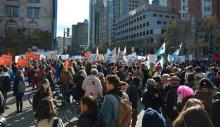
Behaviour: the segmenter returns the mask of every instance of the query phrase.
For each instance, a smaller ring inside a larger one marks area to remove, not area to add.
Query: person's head
[[[127,79],[130,80],[134,79],[133,78],[133,74],[129,72],[127,75]]]
[[[169,83],[170,76],[168,75],[170,74],[163,74],[161,79],[163,84],[165,84]]]
[[[212,84],[209,80],[210,79],[204,78],[203,77],[200,81],[200,85],[199,89],[205,89],[209,90],[213,89],[213,85]]]
[[[94,110],[95,104],[95,99],[91,96],[85,96],[81,98],[80,105],[80,109],[82,113],[85,112],[92,112]]]
[[[189,98],[192,97],[194,92],[193,89],[190,88],[190,87],[183,85],[182,85],[178,87],[177,92],[178,97],[178,101],[181,102],[184,100]]]
[[[173,125],[173,127],[180,127],[178,126],[183,125],[187,127],[214,127],[212,122],[208,114],[205,110],[205,109],[199,106],[195,106],[195,107],[188,108],[188,109],[180,113],[178,117],[174,122]]]
[[[84,70],[79,70],[78,73],[79,75],[85,78],[87,75],[86,71]]]
[[[156,71],[161,72],[162,70],[162,66],[159,64],[158,64],[155,69]]]
[[[91,75],[97,76],[98,74],[98,70],[94,68],[91,70]]]
[[[203,108],[204,108],[204,106],[202,102],[201,101],[201,100],[193,98],[191,98],[187,100],[182,110],[184,111],[188,109],[189,108],[197,106],[199,106]]]
[[[111,91],[111,90],[119,88],[120,82],[119,78],[115,75],[111,75],[107,76],[107,83],[106,84],[107,88],[107,92]]]
[[[111,68],[111,72],[112,74],[116,74],[117,72],[117,66],[112,66]]]
[[[120,72],[124,72],[125,70],[123,65],[121,65],[118,67]]]
[[[52,97],[52,93],[49,81],[46,79],[44,79],[41,84],[39,88],[39,91],[41,95],[45,96]]]
[[[122,81],[120,83],[120,87],[123,92],[127,92],[128,86],[128,84],[126,82]]]
[[[134,77],[136,78],[133,78],[132,82],[130,83],[136,86],[137,87],[140,85],[141,81],[142,80],[138,77]]]
[[[35,117],[37,120],[38,121],[45,119],[49,119],[49,120],[54,117],[57,116],[56,109],[55,111],[54,104],[51,98],[45,98],[41,100],[40,100],[37,106],[36,110]]]
[[[16,73],[16,77],[21,78],[25,77],[24,76],[23,72],[21,71],[23,70],[17,70]]]
[[[150,89],[156,88],[157,86],[157,84],[155,80],[153,79],[148,79],[146,84],[146,88],[149,90]]]
[[[194,71],[196,72],[194,73],[201,73],[202,71],[201,67],[196,67]]]
[[[180,84],[181,79],[177,76],[172,76],[170,79],[170,85],[176,87],[174,86],[179,86]]]
[[[173,67],[172,70],[172,72],[175,76],[177,74],[178,70],[178,68],[177,67]]]
[[[151,77],[156,81],[158,88],[161,84],[161,77],[159,76],[155,76]]]

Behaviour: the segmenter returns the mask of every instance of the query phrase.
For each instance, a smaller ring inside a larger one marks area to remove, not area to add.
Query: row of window
[[[117,38],[117,41],[121,41],[125,40],[132,39],[145,36],[150,35],[154,34],[153,33],[153,30],[151,30],[153,29],[142,32],[130,35],[122,37],[121,36],[118,40]]]
[[[149,36],[147,35],[152,35],[153,33],[153,29],[149,30],[142,32],[130,35],[118,38],[117,41],[121,41],[128,40],[140,37]],[[160,31],[163,33],[166,31],[163,29]]]
[[[123,24],[119,26],[118,25],[118,29],[125,27],[140,21],[147,18],[146,17],[145,15],[141,16],[140,16]],[[164,17],[164,15],[162,14],[153,14],[153,17]],[[173,16],[165,15],[165,18],[169,18],[174,19],[177,17]]]
[[[17,6],[6,6],[5,9],[5,13],[6,17],[19,17],[19,7]],[[27,9],[27,13],[26,13],[28,18],[39,18],[40,14],[40,8],[38,7],[28,7]]]
[[[132,31],[138,30],[147,26],[149,26],[149,22],[148,22],[146,23],[145,23],[132,27],[125,30],[123,30],[117,33],[117,35],[125,34]],[[160,25],[162,24],[162,21],[157,21],[157,24]],[[164,25],[167,25],[167,22],[163,22]]]

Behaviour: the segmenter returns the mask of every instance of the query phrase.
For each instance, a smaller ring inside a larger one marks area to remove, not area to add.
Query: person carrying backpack
[[[218,92],[214,94],[212,98],[212,109],[210,110],[212,110],[211,114],[213,114],[211,116],[213,123],[215,127],[220,127],[220,93]]]
[[[99,126],[106,127],[129,127],[130,125],[131,119],[132,107],[131,103],[127,100],[128,101],[124,100],[121,99],[122,95],[122,91],[120,91],[119,84],[120,86],[120,81],[118,77],[115,75],[111,75],[107,76],[107,93],[104,97],[103,105],[102,106],[99,117],[101,117],[101,125]]]
[[[15,77],[13,89],[14,93],[13,93],[15,97],[16,101],[17,113],[22,112],[23,105],[23,101],[22,99],[24,95],[26,88],[25,84],[24,75],[22,71],[20,70],[19,69],[16,73],[16,76]]]

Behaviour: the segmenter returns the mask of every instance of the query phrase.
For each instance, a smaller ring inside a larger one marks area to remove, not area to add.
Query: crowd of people
[[[66,61],[60,60],[42,60],[40,61],[30,61],[29,66],[24,68],[18,67],[15,63],[11,67],[3,66],[0,69],[0,102],[1,100],[0,110],[1,114],[8,108],[5,104],[7,101],[7,93],[12,90],[16,100],[17,113],[21,113],[23,108],[23,98],[26,90],[25,82],[27,81],[32,90],[38,90],[33,98],[33,109],[37,127],[64,127],[62,120],[57,117],[57,112],[54,104],[56,101],[53,96],[53,93],[56,89],[56,85],[59,85],[65,93],[64,96],[66,102],[71,103],[71,97],[80,104],[81,113],[78,119],[78,127],[135,127],[140,110],[144,110],[144,114],[141,120],[140,126],[145,127],[220,127],[220,94],[218,93],[220,86],[220,66],[201,61],[186,62],[179,64],[165,64],[163,67],[159,64],[151,68],[140,62],[136,62],[131,66],[119,64],[106,64],[102,62],[92,63],[78,60],[72,61],[67,66]]]

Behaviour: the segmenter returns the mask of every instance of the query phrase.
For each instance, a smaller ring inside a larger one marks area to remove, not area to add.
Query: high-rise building
[[[129,14],[125,15],[117,20],[115,29],[116,37],[116,43],[122,43],[126,44],[130,46],[132,45],[138,49],[146,48],[151,49],[159,47],[162,43],[163,39],[162,35],[164,32],[167,24],[178,18],[177,14],[172,12],[172,10],[166,7],[146,4],[137,8],[129,13]]]
[[[73,54],[77,54],[79,50],[85,50],[88,44],[88,20],[84,20],[84,22],[80,22],[76,24],[78,25],[72,25],[72,45],[71,43],[72,47],[71,45],[72,52]]]
[[[95,46],[98,46],[103,44],[104,38],[104,0],[90,0],[90,4],[89,25],[89,47],[91,48],[95,48]]]
[[[167,0],[153,0],[152,3],[154,5],[163,6],[167,6]]]
[[[3,53],[9,53],[13,54],[26,52],[29,47],[36,46],[43,49],[48,49],[55,48],[56,33],[57,19],[57,0],[4,0],[0,0],[0,41],[1,45],[0,52]]]
[[[220,1],[218,0],[168,0],[167,3],[168,7],[169,7],[175,12],[179,13],[181,15],[181,19],[187,20],[191,19],[195,19],[202,18],[210,16],[216,16],[219,20],[220,18]]]
[[[114,32],[116,20],[123,16],[127,14],[131,11],[135,9],[144,4],[149,4],[149,0],[104,0],[104,27],[105,25],[104,34],[104,43],[108,44],[112,44],[110,43],[115,42],[115,32]]]

